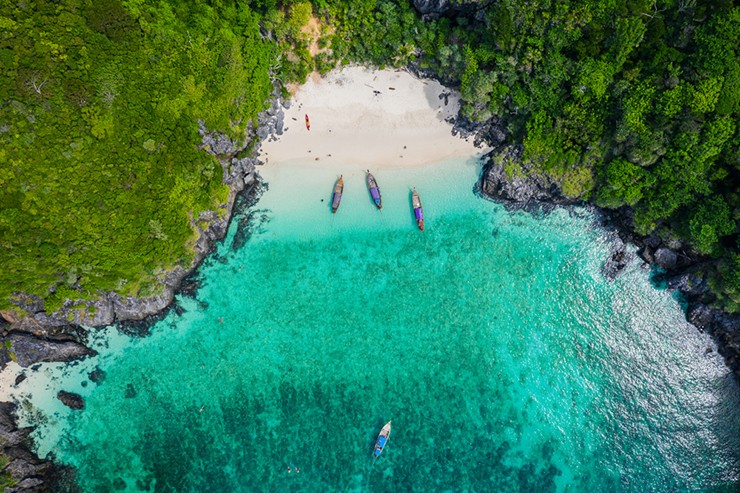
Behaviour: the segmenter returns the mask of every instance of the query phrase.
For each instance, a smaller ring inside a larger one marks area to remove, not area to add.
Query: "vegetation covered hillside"
[[[524,169],[551,178],[566,196],[591,201],[606,208],[632,207],[638,232],[656,231],[666,239],[680,238],[704,259],[720,304],[731,311],[740,309],[740,256],[738,252],[738,173],[740,169],[740,9],[728,1],[677,0],[529,1],[524,0],[425,2],[424,19],[411,0],[315,0],[311,1],[237,0],[67,0],[61,4],[39,1],[0,6],[0,235],[4,268],[0,274],[0,307],[7,308],[13,291],[31,293],[46,299],[52,308],[65,297],[93,297],[100,289],[145,295],[161,269],[187,262],[194,233],[192,221],[200,211],[223,204],[226,193],[216,161],[198,149],[197,120],[202,118],[210,128],[239,138],[269,95],[271,77],[284,83],[303,80],[310,71],[353,61],[400,67],[412,63],[461,88],[465,116],[480,121],[500,114],[508,124],[510,144],[522,144],[524,161],[506,163],[512,174]],[[304,26],[316,16],[322,33],[316,50]]]
[[[272,90],[268,70],[276,55],[274,45],[259,38],[259,16],[248,9],[221,3],[210,6],[203,2],[154,2],[105,0],[3,2],[0,8],[0,247],[0,307],[7,308],[14,292],[30,293],[45,299],[50,312],[66,298],[90,298],[105,290],[144,296],[156,285],[155,276],[174,265],[189,263],[195,232],[192,222],[202,210],[223,208],[228,193],[218,161],[199,149],[198,121],[232,136],[242,136]]]

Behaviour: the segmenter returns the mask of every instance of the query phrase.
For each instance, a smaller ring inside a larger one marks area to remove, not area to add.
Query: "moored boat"
[[[341,201],[343,189],[343,179],[341,174],[335,185],[333,194],[332,199],[332,213],[336,213],[336,212],[339,207]]]
[[[422,206],[419,195],[414,187],[412,194],[412,205],[414,212],[415,217],[418,226],[421,231],[424,231],[424,219]]]
[[[382,452],[387,444],[388,439],[391,431],[391,421],[384,425],[379,434],[375,445],[373,454],[376,459]]]
[[[382,209],[382,201],[378,185],[373,175],[372,175],[368,169],[366,178],[367,184],[368,189],[373,200],[378,209]]]

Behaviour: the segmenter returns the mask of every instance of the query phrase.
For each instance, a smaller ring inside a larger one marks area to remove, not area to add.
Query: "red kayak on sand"
[[[310,130],[310,121],[308,116],[306,113],[305,118],[305,122],[307,130],[311,131]]]

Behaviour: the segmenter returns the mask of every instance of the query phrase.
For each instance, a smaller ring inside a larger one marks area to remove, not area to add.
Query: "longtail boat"
[[[380,432],[375,445],[373,454],[375,458],[379,457],[387,443],[391,430],[391,421],[384,425]]]
[[[422,206],[419,195],[414,187],[412,194],[412,205],[414,212],[415,217],[418,226],[421,231],[424,231],[424,219]]]
[[[336,212],[339,207],[341,201],[343,189],[343,179],[341,174],[335,185],[333,194],[332,199],[332,213],[336,213]]]
[[[311,131],[310,130],[310,122],[309,117],[306,113],[305,118],[305,123],[307,130]]]
[[[373,175],[367,169],[367,174],[366,179],[368,188],[371,196],[374,202],[378,209],[382,209],[382,201],[378,185]]]

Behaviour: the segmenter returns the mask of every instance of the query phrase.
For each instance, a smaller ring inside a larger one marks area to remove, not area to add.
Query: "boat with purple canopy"
[[[343,179],[341,174],[335,185],[333,194],[332,199],[332,213],[336,213],[337,209],[338,209],[341,202],[342,195],[343,189]]]
[[[391,421],[384,425],[380,432],[375,445],[373,454],[375,458],[379,457],[387,443],[391,430]]]
[[[368,189],[373,200],[378,209],[382,209],[382,201],[378,185],[373,175],[367,170],[366,180]]]
[[[421,231],[424,231],[424,218],[422,206],[419,195],[414,187],[412,194],[412,205],[414,212],[415,217],[418,226]]]

